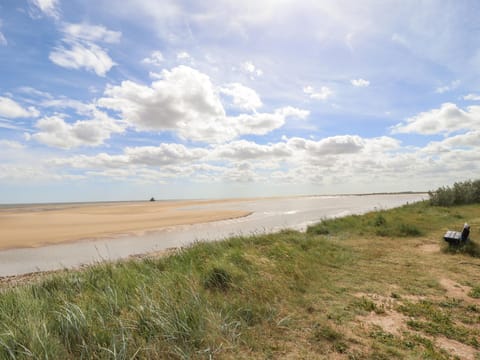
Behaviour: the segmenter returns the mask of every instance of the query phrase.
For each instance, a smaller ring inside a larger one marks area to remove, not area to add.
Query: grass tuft
[[[478,286],[474,286],[467,295],[471,297],[471,298],[480,299],[480,285]]]
[[[203,284],[206,289],[226,291],[231,287],[232,281],[232,277],[230,273],[226,270],[222,268],[218,267],[214,267],[207,272]]]
[[[480,247],[475,241],[469,240],[467,242],[456,245],[450,244],[446,245],[443,249],[443,252],[449,254],[456,254],[467,255],[476,258],[480,258]]]

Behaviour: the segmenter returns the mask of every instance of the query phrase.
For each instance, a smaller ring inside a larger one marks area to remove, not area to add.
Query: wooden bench
[[[451,245],[458,245],[462,243],[466,243],[469,239],[470,229],[470,224],[469,226],[467,222],[466,224],[465,222],[464,227],[462,232],[452,231],[447,231],[445,235],[444,236],[444,240],[448,242]]]
[[[451,245],[458,245],[463,241],[462,238],[462,234],[461,232],[453,231],[447,231],[444,236],[444,240],[448,242]]]

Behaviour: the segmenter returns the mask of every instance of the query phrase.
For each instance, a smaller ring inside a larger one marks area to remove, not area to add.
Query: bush
[[[473,181],[469,180],[467,181],[454,183],[453,187],[441,187],[434,191],[429,191],[430,203],[435,206],[447,206],[469,204],[476,203],[480,203],[480,180]]]
[[[377,214],[374,221],[374,225],[377,227],[385,226],[386,225],[386,221],[385,217],[381,214]]]
[[[310,226],[307,228],[307,232],[308,234],[321,235],[328,235],[330,232],[327,226],[321,223],[315,226]]]

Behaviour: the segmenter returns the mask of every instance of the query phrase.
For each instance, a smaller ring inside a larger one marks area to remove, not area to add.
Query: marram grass
[[[444,230],[459,228],[467,220],[472,226],[472,245],[480,239],[480,207],[476,205],[449,208],[431,207],[425,202],[396,209],[325,221],[303,233],[287,231],[269,235],[233,238],[220,242],[196,244],[167,257],[99,264],[79,271],[63,271],[14,286],[4,285],[0,293],[0,359],[263,359],[267,358],[350,359],[449,359],[453,355],[439,344],[438,339],[458,342],[469,349],[478,358],[480,331],[480,307],[478,300],[480,259],[466,252],[441,252]],[[470,291],[461,299],[450,298],[441,284],[446,277],[468,287]],[[388,318],[393,312],[407,319],[393,332],[365,319],[372,317]],[[421,250],[424,244],[438,246],[438,251],[428,252]]]

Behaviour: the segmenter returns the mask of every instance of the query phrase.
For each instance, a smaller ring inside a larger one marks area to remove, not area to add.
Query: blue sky
[[[111,1],[3,0],[0,4],[0,203],[113,200],[232,197],[401,191],[422,191],[478,176],[480,165],[480,3],[476,1],[308,1],[304,0],[222,1],[125,0],[115,7]]]

